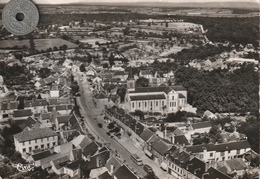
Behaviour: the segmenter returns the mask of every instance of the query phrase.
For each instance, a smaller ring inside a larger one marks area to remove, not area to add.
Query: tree
[[[112,122],[108,124],[108,129],[110,129],[110,130],[114,128],[115,128],[115,124]]]
[[[118,96],[120,96],[121,102],[121,103],[125,101],[124,100],[126,94],[126,90],[123,86],[123,88],[118,88],[117,93]]]
[[[45,78],[51,75],[52,73],[50,69],[48,68],[41,68],[39,71],[39,77],[41,78]]]
[[[165,22],[165,27],[168,28],[168,22]]]
[[[58,47],[56,46],[54,46],[53,49],[54,51],[58,51]]]
[[[30,54],[35,54],[36,48],[35,50],[35,45],[33,36],[31,33],[29,36],[29,42],[30,46],[29,51]]]
[[[85,67],[86,66],[82,63],[79,68],[81,72],[85,72],[86,71]]]
[[[139,117],[140,120],[143,120],[144,119],[144,115],[143,111],[139,110],[135,110],[135,111],[134,115]]]
[[[108,63],[104,63],[103,66],[103,68],[108,68],[109,66],[109,64]]]
[[[149,81],[147,78],[143,77],[139,77],[136,81],[136,82],[135,86],[138,87],[148,87]]]

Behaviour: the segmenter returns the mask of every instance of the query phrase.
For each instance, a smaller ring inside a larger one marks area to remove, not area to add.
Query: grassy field
[[[68,49],[77,47],[77,45],[73,43],[62,39],[57,38],[55,39],[34,39],[35,47],[38,50],[45,50],[49,48],[53,48],[54,46],[59,47],[65,44],[68,46]],[[16,47],[21,48],[24,46],[29,47],[29,40],[1,40],[0,43],[0,49],[13,48],[11,47],[18,46]]]

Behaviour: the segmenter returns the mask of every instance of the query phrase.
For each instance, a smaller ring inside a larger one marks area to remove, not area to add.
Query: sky
[[[86,3],[103,2],[139,2],[146,2],[144,1],[153,2],[173,2],[177,3],[179,2],[183,3],[188,2],[226,2],[224,1],[233,2],[256,2],[258,1],[259,3],[259,0],[32,0],[34,3],[39,4],[58,4],[75,3]],[[0,0],[1,3],[6,3],[10,1],[11,0]]]

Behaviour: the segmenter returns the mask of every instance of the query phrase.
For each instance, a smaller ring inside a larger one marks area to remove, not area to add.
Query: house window
[[[146,108],[147,104],[145,101],[145,106]]]
[[[42,144],[41,147],[42,150],[44,148],[44,144]]]
[[[230,151],[229,149],[228,153],[232,152]]]
[[[55,146],[55,142],[53,142],[53,146]]]
[[[164,101],[162,101],[162,106],[164,106]]]
[[[47,148],[50,148],[50,144],[48,142],[47,144]]]
[[[174,100],[174,96],[172,96],[172,100]]]
[[[139,107],[141,107],[141,102],[139,102]]]
[[[210,153],[210,157],[213,157],[213,153]]]
[[[38,146],[35,146],[35,149],[38,149]]]
[[[152,108],[152,102],[150,103],[151,105]]]
[[[225,159],[225,157],[222,157],[222,161],[226,160]]]
[[[238,148],[237,153],[238,156],[240,154],[240,150]]]
[[[29,152],[31,152],[32,148],[30,146],[29,148]]]
[[[180,174],[182,174],[182,170],[180,170]]]
[[[179,167],[177,170],[178,174],[179,172]]]
[[[134,108],[134,103],[132,103],[132,107]]]
[[[22,149],[23,153],[26,152],[26,148],[24,148]]]
[[[158,101],[156,101],[156,106],[158,106]]]

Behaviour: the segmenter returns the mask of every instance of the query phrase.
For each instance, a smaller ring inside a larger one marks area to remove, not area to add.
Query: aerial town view
[[[34,0],[40,15],[39,23],[34,31],[26,35],[14,35],[8,31],[0,19],[0,179],[223,179],[259,179],[260,170],[259,165],[259,98],[260,94],[259,85],[259,21],[260,11],[258,1],[192,0],[183,1],[157,0],[139,0],[129,1],[105,0],[101,1],[89,0],[66,0],[46,1]],[[1,0],[0,15],[5,5],[10,0]]]

